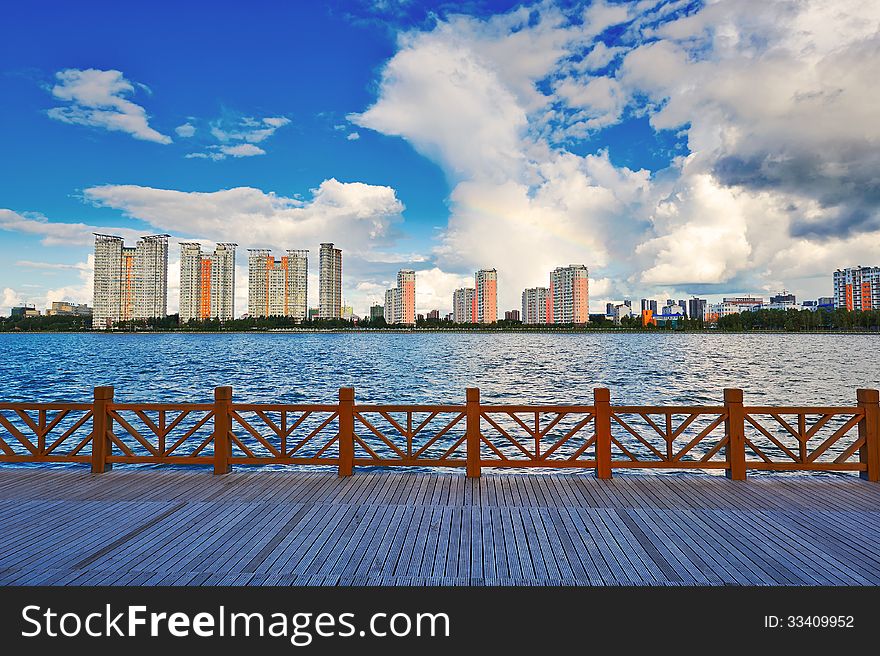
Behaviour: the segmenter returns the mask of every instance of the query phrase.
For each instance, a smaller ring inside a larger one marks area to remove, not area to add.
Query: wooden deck
[[[14,469],[0,469],[0,585],[17,585],[879,585],[880,578],[880,485],[847,478],[768,476],[738,482],[703,474],[669,476],[618,474],[608,482],[587,475],[528,475],[487,473],[475,481],[460,474],[362,471],[344,480],[329,472],[239,471],[219,478],[204,471],[120,469],[97,476],[84,470]]]

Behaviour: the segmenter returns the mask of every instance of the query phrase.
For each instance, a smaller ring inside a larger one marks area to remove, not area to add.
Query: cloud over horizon
[[[497,265],[503,305],[514,307],[522,287],[545,283],[549,268],[581,261],[591,267],[591,277],[612,276],[609,294],[614,297],[667,290],[682,293],[711,285],[770,290],[795,277],[812,278],[829,264],[817,251],[839,254],[833,268],[851,263],[845,253],[869,253],[880,245],[880,96],[873,92],[872,76],[880,67],[880,5],[853,0],[839,5],[813,1],[796,4],[722,1],[694,7],[684,3],[592,4],[579,13],[544,2],[485,19],[456,15],[437,20],[433,28],[401,34],[397,52],[383,69],[376,103],[348,119],[360,127],[403,138],[443,168],[453,185],[450,219],[435,250],[438,264],[453,271]],[[666,170],[652,172],[613,165],[607,151],[576,156],[569,145],[638,115],[647,116],[653,130],[682,130],[688,154],[673,158]]]

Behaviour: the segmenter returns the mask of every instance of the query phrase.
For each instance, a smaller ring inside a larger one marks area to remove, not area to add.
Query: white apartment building
[[[200,244],[192,242],[182,242],[180,257],[180,323],[184,324],[193,319],[202,320],[208,319],[231,320],[234,316],[235,267],[235,250],[237,243],[219,243],[213,253],[202,253]]]
[[[880,309],[880,267],[857,267],[836,270],[833,275],[834,305],[835,309],[843,309],[855,311],[863,311]]]
[[[584,324],[589,322],[589,294],[588,271],[586,265],[573,265],[566,267],[558,267],[550,273],[550,283],[549,292],[551,299],[552,316],[548,316],[548,323],[577,324]]]
[[[268,249],[249,249],[248,264],[249,275],[248,290],[248,314],[252,317],[281,316],[291,317],[297,321],[302,321],[307,318],[307,294],[308,250],[286,250],[287,255],[276,260]]]
[[[460,288],[453,291],[453,321],[456,323],[475,323],[476,319],[475,315],[476,291],[474,288]]]
[[[522,294],[522,320],[523,324],[548,324],[548,313],[550,302],[549,289],[545,287],[526,288]]]
[[[134,247],[126,247],[122,237],[95,233],[95,256],[93,294],[93,329],[108,329],[117,323],[133,319],[165,318],[167,311],[167,286],[168,234],[141,237]]]
[[[319,261],[319,318],[340,318],[342,305],[342,250],[334,248],[334,243],[324,243],[320,244]]]
[[[398,304],[396,298],[398,292],[397,288],[392,288],[385,291],[384,311],[384,318],[387,324],[396,324],[396,317],[395,310]]]

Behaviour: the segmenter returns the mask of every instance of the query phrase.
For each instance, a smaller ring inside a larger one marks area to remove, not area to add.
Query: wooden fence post
[[[354,444],[354,401],[355,391],[353,387],[339,388],[339,415],[338,419],[339,431],[339,453],[338,476],[343,477],[351,476],[353,472]]]
[[[481,420],[480,401],[480,388],[466,388],[466,478],[479,478],[481,474],[481,437],[480,424]]]
[[[112,442],[109,436],[112,426],[112,419],[110,418],[108,406],[112,404],[114,396],[114,388],[110,386],[94,387],[92,447],[92,473],[98,474],[112,469],[112,463],[108,463],[106,459],[112,452]]]
[[[606,388],[594,388],[593,394],[594,398],[594,416],[596,440],[595,452],[596,456],[596,467],[595,472],[598,479],[612,479],[611,458],[611,420],[610,391]]]
[[[214,446],[214,474],[218,475],[230,473],[232,469],[230,459],[232,450],[231,437],[231,420],[232,386],[215,387],[214,394],[214,432],[213,436]]]
[[[743,390],[734,388],[725,388],[723,392],[724,396],[724,403],[727,414],[725,425],[728,442],[726,449],[727,461],[728,466],[725,471],[726,477],[732,480],[746,480],[745,453],[745,417],[743,407]]]
[[[858,426],[859,439],[864,439],[864,443],[859,450],[859,461],[867,466],[866,471],[860,471],[860,478],[873,482],[880,482],[880,392],[876,389],[857,389],[857,399],[859,408],[865,413]]]

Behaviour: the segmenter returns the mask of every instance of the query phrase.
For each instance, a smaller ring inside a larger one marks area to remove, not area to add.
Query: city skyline
[[[401,266],[414,270],[419,291],[417,314],[439,307],[487,264],[500,271],[498,309],[519,307],[522,290],[542,283],[543,272],[562,262],[582,261],[591,269],[591,313],[618,299],[702,297],[717,303],[725,296],[774,293],[786,287],[803,299],[831,295],[827,272],[876,262],[880,247],[876,186],[877,98],[872,94],[879,9],[874,2],[835,3],[807,1],[799,3],[683,2],[482,3],[457,9],[435,2],[356,4],[340,12],[334,3],[272,7],[273,22],[259,37],[241,34],[233,15],[174,6],[174,18],[200,28],[191,34],[169,34],[159,50],[149,35],[169,22],[168,5],[146,13],[126,7],[142,29],[127,35],[106,33],[96,7],[53,6],[52,26],[34,8],[18,5],[8,11],[10,29],[0,41],[4,124],[17,126],[5,135],[0,198],[0,311],[26,303],[48,308],[52,301],[90,302],[94,273],[91,233],[113,233],[132,241],[147,233],[169,234],[168,310],[180,309],[179,244],[237,242],[235,316],[246,312],[248,275],[245,251],[289,243],[317,254],[320,242],[335,242],[347,255],[342,297],[362,314],[391,287]],[[318,272],[309,279],[307,306],[319,306]],[[301,26],[313,39],[289,39],[291,26]],[[237,41],[235,53],[220,47],[222,34]],[[37,52],[22,40],[36,37],[45,45]]]
[[[122,237],[95,233],[94,256],[97,263],[92,306],[53,301],[51,311],[74,315],[89,310],[94,328],[106,328],[132,320],[154,319],[167,317],[168,234],[143,236],[134,247],[126,246]],[[342,250],[325,241],[319,255],[319,308],[309,308],[306,299],[309,273],[308,250],[286,249],[286,255],[277,260],[270,249],[248,249],[248,318],[288,317],[298,322],[313,318],[358,321],[361,317],[342,298]],[[634,310],[633,299],[606,302],[604,318],[620,325],[623,319],[640,316],[643,325],[682,319],[699,319],[712,325],[728,315],[762,309],[772,310],[833,308],[858,311],[880,309],[880,267],[859,267],[834,270],[832,275],[834,296],[804,300],[798,308],[796,295],[783,289],[765,303],[763,296],[723,297],[719,303],[693,296],[689,299],[667,299],[661,310],[656,299],[641,298],[639,311]],[[213,253],[203,254],[201,244],[193,242],[180,243],[181,310],[177,319],[182,326],[192,320],[218,319],[222,322],[233,319],[235,243],[219,243]],[[520,309],[504,310],[504,320],[534,325],[584,325],[592,321],[589,309],[589,270],[583,263],[555,267],[549,274],[549,286],[523,289]],[[447,319],[464,324],[496,324],[499,316],[497,297],[498,269],[480,269],[474,273],[474,286],[454,290]],[[440,320],[438,307],[424,313],[417,312],[416,272],[411,269],[399,269],[395,286],[384,291],[384,306],[374,302],[363,316],[373,320],[381,315],[387,325],[413,326],[427,318]],[[11,311],[39,316],[41,312],[32,306],[14,306]]]

